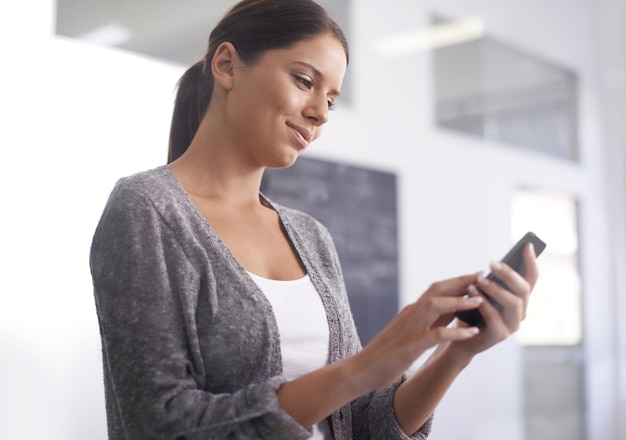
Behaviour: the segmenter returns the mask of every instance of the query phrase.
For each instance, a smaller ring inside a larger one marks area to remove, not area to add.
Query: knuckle
[[[435,307],[437,302],[435,298],[431,297],[426,300],[426,306],[430,309],[434,308]]]
[[[440,291],[441,289],[441,283],[439,282],[433,282],[429,287],[429,289],[428,290],[435,293]]]
[[[431,284],[431,288],[433,292],[436,296],[439,296],[449,290],[448,283],[444,280],[442,281],[438,281],[434,282]]]
[[[438,340],[440,340],[444,338],[446,333],[446,329],[443,327],[438,327],[434,329],[433,330],[433,336]]]

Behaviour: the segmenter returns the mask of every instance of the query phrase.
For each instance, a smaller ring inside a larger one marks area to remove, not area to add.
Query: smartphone
[[[527,232],[510,250],[501,260],[517,272],[521,274],[524,274],[523,250],[526,244],[531,243],[534,245],[535,255],[538,257],[546,247],[546,243],[541,240],[537,235],[532,232]],[[485,321],[477,308],[472,310],[460,311],[455,313],[455,316],[468,324],[472,326],[480,326]],[[486,277],[506,289],[509,289],[504,282],[491,273]],[[500,308],[500,305],[488,295],[481,291],[494,307]]]

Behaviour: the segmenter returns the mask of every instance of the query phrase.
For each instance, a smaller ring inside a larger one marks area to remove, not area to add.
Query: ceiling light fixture
[[[132,31],[116,22],[110,22],[89,32],[82,34],[76,37],[78,40],[99,45],[110,46],[117,46],[129,41],[132,36]]]
[[[396,35],[382,40],[376,46],[377,50],[381,53],[388,56],[399,56],[421,51],[430,50],[439,47],[451,45],[478,39],[483,37],[485,33],[485,28],[483,20],[478,17],[474,17],[446,23],[440,24],[427,28]]]

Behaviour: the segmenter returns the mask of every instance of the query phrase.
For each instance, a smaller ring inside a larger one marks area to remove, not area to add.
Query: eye
[[[328,109],[331,110],[331,111],[336,109],[337,104],[334,102],[329,100],[328,103]]]
[[[313,80],[305,76],[295,75],[294,74],[294,78],[308,89],[312,89],[314,84]]]

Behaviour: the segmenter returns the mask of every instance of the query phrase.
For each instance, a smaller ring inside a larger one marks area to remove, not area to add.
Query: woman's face
[[[343,46],[332,34],[323,34],[311,39],[301,41],[287,48],[266,51],[256,62],[247,65],[241,64],[235,67],[232,89],[228,92],[227,112],[228,120],[233,122],[232,132],[235,137],[235,145],[257,165],[279,168],[291,165],[302,151],[320,135],[322,126],[328,121],[329,112],[338,98],[347,65],[346,56]]]

